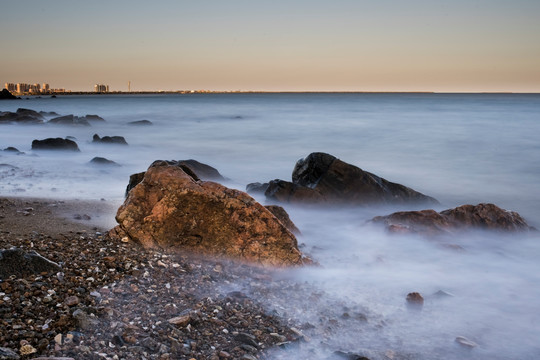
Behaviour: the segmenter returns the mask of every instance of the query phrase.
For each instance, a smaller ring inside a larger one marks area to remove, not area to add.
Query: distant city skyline
[[[168,0],[152,2],[118,0],[112,1],[75,2],[64,0],[42,2],[20,0],[3,3],[0,18],[1,44],[0,83],[46,83],[75,91],[94,91],[94,84],[109,84],[111,91],[174,91],[178,90],[253,91],[423,91],[446,92],[540,92],[540,0],[455,0],[451,2],[432,0],[389,1],[339,0],[334,1],[302,0],[255,2],[242,0],[193,2]]]

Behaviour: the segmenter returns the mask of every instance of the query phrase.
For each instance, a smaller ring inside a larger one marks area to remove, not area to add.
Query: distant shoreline
[[[19,93],[14,92],[11,94],[21,97],[32,97],[36,98],[41,97],[64,95],[150,95],[173,94],[187,95],[202,94],[432,94],[437,95],[441,94],[464,95],[493,95],[497,94],[520,95],[539,95],[540,92],[446,92],[424,91],[216,91],[198,90],[194,91],[190,90],[179,90],[175,91],[133,91],[129,92],[125,91],[96,92],[92,91],[82,91],[54,92],[43,94]]]

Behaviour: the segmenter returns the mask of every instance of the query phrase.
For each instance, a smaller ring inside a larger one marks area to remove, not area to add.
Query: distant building
[[[4,88],[11,92],[15,92],[16,90],[16,85],[13,83],[5,83],[5,84]]]
[[[109,87],[108,85],[100,84],[95,84],[94,87],[94,91],[97,92],[109,92]]]
[[[30,86],[29,84],[21,83],[17,83],[16,88],[16,92],[19,93],[24,93],[29,92],[30,88]]]
[[[48,93],[50,89],[50,87],[48,83],[43,83],[42,87],[41,92],[46,93]]]

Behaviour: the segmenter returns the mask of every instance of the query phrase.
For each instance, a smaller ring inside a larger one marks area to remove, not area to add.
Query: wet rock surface
[[[427,236],[434,236],[454,233],[458,231],[479,229],[506,232],[514,232],[531,231],[536,229],[529,226],[525,220],[516,212],[503,209],[493,204],[486,204],[482,203],[477,205],[463,205],[455,208],[437,212],[433,210],[411,211],[398,212],[385,216],[377,216],[370,221],[377,224],[382,224],[391,232],[405,234],[419,234]]]
[[[147,248],[176,249],[186,249],[207,254],[234,258],[266,265],[282,266],[299,265],[309,262],[298,250],[296,238],[273,214],[248,195],[240,191],[227,188],[217,183],[208,181],[200,181],[195,173],[186,166],[179,165],[175,162],[158,161],[153,163],[146,172],[142,181],[129,191],[127,199],[117,212],[116,219],[119,225],[109,233],[114,238],[120,239],[126,237]]]
[[[407,187],[387,180],[365,171],[353,165],[344,162],[329,154],[323,153],[312,153],[305,158],[299,160],[296,164],[292,174],[292,182],[281,180],[271,180],[264,194],[269,198],[276,201],[288,203],[354,205],[383,204],[403,204],[426,203],[437,204],[436,200]]]
[[[97,134],[93,135],[92,143],[111,144],[124,145],[128,145],[128,144],[124,137],[120,136],[105,136],[101,137]]]
[[[55,150],[74,151],[79,152],[80,150],[76,142],[69,139],[57,138],[46,138],[48,139],[38,140],[37,139],[32,141],[32,150]]]

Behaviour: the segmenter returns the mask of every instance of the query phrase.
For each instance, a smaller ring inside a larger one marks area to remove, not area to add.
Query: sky
[[[129,0],[84,1],[62,0],[0,0],[0,82],[48,83],[54,88],[63,88],[79,91],[92,91],[95,84],[108,84],[111,90],[127,91],[129,80],[133,91],[154,90],[279,91],[425,91],[448,92],[540,92],[540,0],[327,0],[277,0],[267,1],[251,0],[147,1]]]

